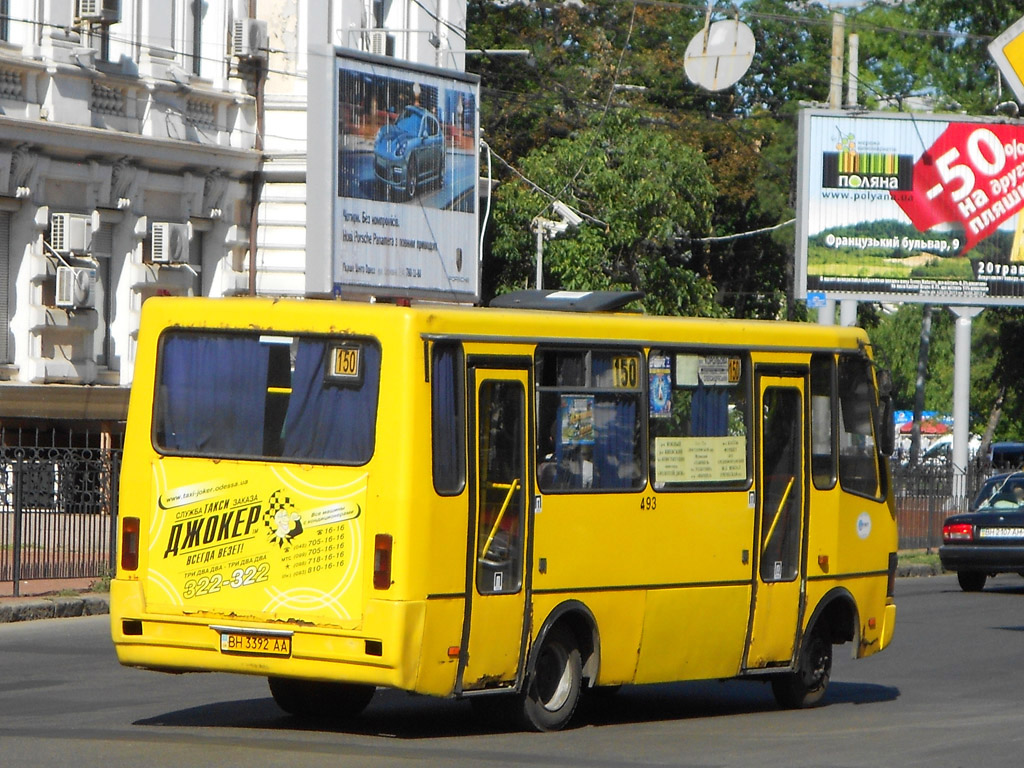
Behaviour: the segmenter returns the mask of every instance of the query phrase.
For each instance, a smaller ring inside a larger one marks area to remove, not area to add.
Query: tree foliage
[[[585,214],[589,218],[571,234],[543,243],[544,286],[572,289],[644,290],[646,310],[658,314],[722,314],[713,300],[713,285],[685,267],[689,254],[684,245],[689,231],[707,231],[713,200],[709,169],[700,154],[690,147],[676,143],[667,129],[644,123],[626,113],[614,113],[567,138],[551,140],[520,160],[524,175],[542,189],[556,190],[558,199]],[[532,283],[536,237],[530,225],[536,216],[558,219],[550,210],[551,199],[520,179],[503,185],[497,190],[494,215],[498,221],[522,221],[522,226],[501,228],[492,245],[492,266],[498,268],[498,285],[523,287]]]

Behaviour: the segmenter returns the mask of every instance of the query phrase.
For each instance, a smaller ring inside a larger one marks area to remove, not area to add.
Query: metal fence
[[[951,464],[944,462],[935,464],[923,464],[913,467],[893,463],[892,471],[896,513],[899,531],[899,549],[927,549],[939,547],[942,542],[942,524],[947,515],[967,510],[968,500],[973,499],[984,480],[994,472],[992,468],[971,464],[968,468],[966,487],[966,496],[957,497],[953,496],[953,473]]]
[[[117,447],[0,446],[0,581],[13,583],[13,595],[19,595],[22,581],[48,579],[104,578],[113,573],[116,546],[117,488],[121,462],[121,449]]]

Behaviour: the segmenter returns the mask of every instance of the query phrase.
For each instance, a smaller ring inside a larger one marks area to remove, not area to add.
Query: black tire
[[[581,655],[575,639],[569,631],[556,625],[547,635],[536,657],[527,687],[522,697],[522,712],[526,726],[539,731],[556,731],[568,726],[579,702],[583,683]]]
[[[406,190],[407,197],[411,199],[416,196],[418,189],[418,170],[415,156],[409,158],[407,169]]]
[[[371,685],[301,680],[288,678],[270,677],[268,680],[271,693],[276,703],[285,711],[298,717],[324,719],[344,719],[352,717],[363,711],[370,702],[375,692],[375,687]]]
[[[833,656],[833,647],[825,632],[818,629],[807,635],[799,656],[797,668],[794,672],[780,675],[772,679],[772,690],[778,704],[783,708],[792,709],[808,708],[819,704],[824,697],[830,678]]]
[[[957,576],[958,582],[962,590],[966,592],[975,592],[982,591],[987,580],[987,574],[982,572],[964,571],[958,571]]]

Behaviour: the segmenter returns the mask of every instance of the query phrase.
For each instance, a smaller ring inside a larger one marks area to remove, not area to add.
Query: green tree
[[[913,38],[921,43],[917,48],[928,65],[931,79],[942,109],[979,114],[990,114],[998,99],[1000,75],[987,50],[988,43],[1020,17],[1022,12],[1020,6],[1000,0],[976,0],[966,3],[961,0],[915,0],[912,6],[916,29],[942,33]]]
[[[723,314],[714,301],[714,285],[685,267],[690,254],[683,245],[689,232],[708,230],[714,194],[708,167],[697,151],[676,141],[669,129],[645,123],[629,114],[615,112],[569,138],[554,139],[520,159],[524,176],[589,217],[576,231],[544,244],[545,287],[572,289],[608,289],[643,290],[647,295],[644,308],[654,314]],[[495,292],[533,284],[535,241],[530,222],[539,214],[551,218],[550,199],[519,179],[505,183],[497,189],[494,212],[495,230],[490,266],[497,277],[489,287]]]

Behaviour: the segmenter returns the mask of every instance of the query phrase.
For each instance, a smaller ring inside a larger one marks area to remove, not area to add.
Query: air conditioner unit
[[[56,306],[79,309],[91,308],[95,307],[95,296],[96,268],[58,266],[56,276]]]
[[[266,21],[250,18],[243,18],[234,20],[232,42],[232,49],[235,56],[246,59],[267,59],[268,55],[269,41],[268,25]]]
[[[151,249],[151,262],[159,264],[176,264],[189,262],[189,249],[191,233],[191,226],[187,223],[154,222],[152,226]]]
[[[387,54],[388,33],[386,29],[371,29],[367,30],[368,40],[368,52],[382,56]]]
[[[77,16],[80,20],[96,23],[112,24],[120,21],[120,0],[78,0],[78,11]]]
[[[53,213],[51,216],[50,245],[54,250],[60,253],[76,252],[81,253],[87,252],[90,246],[92,235],[92,219],[90,215],[70,213]]]

